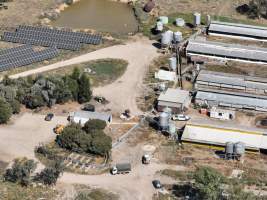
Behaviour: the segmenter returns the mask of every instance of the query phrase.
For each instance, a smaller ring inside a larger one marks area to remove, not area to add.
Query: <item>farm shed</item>
[[[216,21],[212,21],[209,27],[208,28],[208,34],[211,35],[218,35],[222,36],[239,38],[244,39],[266,40],[267,40],[267,27],[255,26],[243,24],[234,23],[222,22]]]
[[[107,123],[111,123],[112,121],[112,115],[109,113],[89,112],[91,111],[76,111],[78,112],[74,112],[70,113],[69,118],[71,122],[77,123],[83,125],[89,120],[93,119],[97,119],[105,121]]]
[[[245,62],[260,63],[267,63],[267,48],[263,48],[250,46],[246,46],[234,44],[215,42],[197,39],[198,40],[189,40],[189,42],[186,49],[186,53],[188,57],[195,56],[207,58],[214,58],[222,60],[233,60]]]
[[[225,125],[220,124],[220,125],[210,121],[204,122],[200,122],[192,121],[187,124],[182,135],[182,141],[204,144],[219,146],[225,146],[226,142],[231,142],[235,143],[238,142],[242,142],[245,144],[245,148],[249,150],[254,150],[267,149],[267,135],[265,130],[259,129],[246,129],[242,127],[238,127],[235,125]]]
[[[215,106],[232,108],[237,109],[243,109],[267,112],[267,97],[265,96],[255,95],[251,94],[226,91],[210,89],[203,89],[203,88],[197,92],[195,99],[195,103],[201,105],[205,105],[205,104],[211,107]]]
[[[212,88],[228,90],[238,91],[257,94],[263,94],[263,95],[267,94],[267,80],[263,78],[257,77],[247,76],[235,74],[226,73],[201,70],[196,80],[195,87],[197,89],[202,87],[203,88]]]
[[[168,88],[165,92],[161,93],[158,99],[157,110],[160,112],[162,112],[164,108],[169,107],[167,108],[171,108],[173,113],[178,113],[184,111],[185,108],[189,106],[190,102],[190,98],[189,91],[184,91],[186,90]]]

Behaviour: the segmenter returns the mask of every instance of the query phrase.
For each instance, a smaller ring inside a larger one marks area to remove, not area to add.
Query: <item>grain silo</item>
[[[172,43],[173,39],[173,32],[169,30],[165,32],[162,34],[161,43],[161,45],[164,47],[168,46]]]
[[[168,113],[164,112],[163,111],[160,115],[159,120],[159,125],[162,130],[168,130],[169,126],[169,121],[170,117]]]
[[[182,36],[182,32],[178,31],[176,32],[174,32],[174,39],[173,39],[175,43],[180,43],[182,41],[183,37]]]
[[[169,65],[172,71],[176,71],[177,67],[177,61],[176,57],[173,57],[169,58]]]
[[[227,159],[232,158],[234,151],[234,143],[231,142],[227,142],[225,148],[225,154],[226,158],[229,158]]]
[[[245,151],[245,144],[242,142],[238,142],[234,144],[234,155],[239,156],[240,156],[244,155]]]
[[[163,31],[163,27],[164,27],[162,22],[160,21],[159,20],[156,24],[156,30],[160,32]]]
[[[193,14],[194,22],[193,23],[195,27],[199,26],[201,23],[201,14],[196,12]]]

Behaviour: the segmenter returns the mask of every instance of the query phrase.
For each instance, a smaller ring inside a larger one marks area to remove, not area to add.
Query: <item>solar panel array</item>
[[[99,35],[94,35],[85,33],[68,31],[63,30],[53,29],[46,27],[23,26],[19,26],[15,32],[5,32],[3,36],[2,35],[2,40],[10,42],[26,44],[41,46],[50,47],[55,47],[60,49],[73,50],[77,50],[81,48],[82,43],[98,45],[102,42],[102,37]]]
[[[10,69],[23,66],[42,61],[54,58],[55,57],[59,54],[59,50],[55,48],[48,48],[43,50],[35,51],[34,50],[31,45],[25,45],[17,47],[0,51],[0,71],[10,70]]]

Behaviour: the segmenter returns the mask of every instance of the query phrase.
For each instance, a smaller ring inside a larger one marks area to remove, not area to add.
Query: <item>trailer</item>
[[[118,174],[125,174],[130,172],[131,170],[131,164],[129,163],[120,163],[118,164],[117,164],[111,168],[111,174],[115,175]]]

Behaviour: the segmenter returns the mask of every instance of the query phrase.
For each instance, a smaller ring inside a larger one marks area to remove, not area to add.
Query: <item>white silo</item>
[[[169,123],[168,131],[171,136],[174,137],[176,136],[177,130],[175,123],[171,122],[173,123]]]
[[[193,23],[195,27],[199,26],[201,23],[201,14],[196,12],[192,15],[194,16],[194,23]]]
[[[161,42],[162,46],[168,46],[172,43],[173,37],[173,32],[169,30],[167,31],[166,32],[162,34]]]
[[[164,25],[167,24],[168,24],[168,17],[166,16],[160,16],[159,19]]]
[[[159,20],[156,24],[156,30],[159,31],[163,31],[163,27],[164,27],[163,23],[160,21]]]
[[[241,156],[245,154],[245,144],[242,142],[238,142],[234,144],[234,154],[237,156]]]
[[[177,67],[177,61],[176,57],[172,57],[170,58],[169,59],[169,65],[172,70],[172,71],[176,71]]]
[[[211,16],[210,15],[206,15],[206,25],[209,26],[211,22]]]
[[[170,118],[168,113],[162,112],[160,115],[159,120],[159,124],[161,129],[164,130],[168,130],[169,124],[169,120]]]
[[[185,23],[184,19],[180,18],[178,18],[175,20],[175,24],[180,27],[182,27],[186,24]]]
[[[176,31],[178,32],[174,32],[174,42],[176,43],[180,43],[182,41],[183,37],[182,36],[182,32]]]

